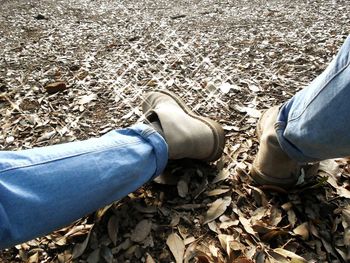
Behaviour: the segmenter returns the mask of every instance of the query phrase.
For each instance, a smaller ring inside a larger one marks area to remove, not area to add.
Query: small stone
[[[56,81],[58,82],[54,82],[47,85],[45,87],[46,93],[47,91],[50,95],[51,94],[62,91],[66,89],[67,89],[66,83],[62,81]]]

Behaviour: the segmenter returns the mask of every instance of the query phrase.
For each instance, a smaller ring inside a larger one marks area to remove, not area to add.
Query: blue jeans
[[[130,128],[112,131],[99,138],[52,146],[20,151],[0,151],[0,248],[5,248],[51,232],[56,229],[64,226],[95,210],[121,198],[132,192],[154,177],[160,174],[165,167],[168,160],[168,150],[166,142],[154,129],[144,124],[138,124]]]
[[[275,126],[279,142],[283,150],[293,159],[302,163],[318,161],[326,159],[350,156],[350,49],[350,35],[341,48],[337,55],[322,74],[320,75],[305,88],[296,94],[281,107]]]

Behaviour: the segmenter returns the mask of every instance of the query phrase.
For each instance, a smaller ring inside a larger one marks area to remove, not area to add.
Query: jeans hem
[[[155,174],[152,176],[151,180],[158,176],[159,175],[163,172],[167,164],[168,160],[168,146],[165,140],[157,131],[147,124],[140,123],[132,126],[128,129],[132,130],[138,134],[142,137],[153,146],[153,149],[155,153],[156,157],[156,164],[157,162]]]

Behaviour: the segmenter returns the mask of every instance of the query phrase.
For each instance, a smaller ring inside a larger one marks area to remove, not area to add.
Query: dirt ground
[[[223,157],[215,163],[209,164],[187,160],[169,163],[167,173],[178,178],[174,185],[161,185],[151,182],[123,199],[56,232],[3,251],[0,255],[0,262],[272,262],[350,262],[350,168],[348,159],[331,160],[309,170],[296,188],[287,192],[283,189],[255,186],[249,176],[249,170],[258,146],[254,128],[262,110],[283,102],[321,73],[332,59],[350,31],[350,7],[347,1],[329,0],[307,1],[303,0],[233,1],[195,0],[191,1],[47,0],[38,1],[0,0],[0,150],[20,150],[99,136],[115,128],[126,127],[143,119],[140,104],[145,93],[155,89],[168,89],[174,91],[188,103],[196,112],[219,121],[225,129],[227,141]],[[48,85],[57,81],[63,82],[54,91]],[[317,171],[318,176],[309,176]]]

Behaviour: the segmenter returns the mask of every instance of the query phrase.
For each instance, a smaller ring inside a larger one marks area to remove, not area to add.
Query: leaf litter
[[[323,70],[335,54],[349,31],[349,6],[346,1],[321,0],[317,1],[268,1],[264,6],[258,1],[234,1],[228,2],[206,1],[194,4],[181,2],[157,1],[52,1],[48,0],[28,3],[17,0],[1,2],[0,33],[0,109],[1,119],[0,144],[1,150],[17,150],[66,142],[98,136],[116,128],[130,126],[141,117],[139,105],[143,94],[156,88],[167,88],[179,94],[197,113],[216,119],[225,127],[227,141],[222,159],[215,164],[210,165],[188,160],[168,165],[168,172],[179,179],[172,187],[150,183],[124,198],[55,232],[2,251],[0,257],[1,262],[169,262],[344,262],[350,261],[350,204],[349,197],[350,161],[346,158],[321,162],[317,176],[306,175],[302,184],[288,192],[275,188],[263,188],[255,185],[247,175],[257,149],[255,126],[261,111],[283,102],[306,85]]]

